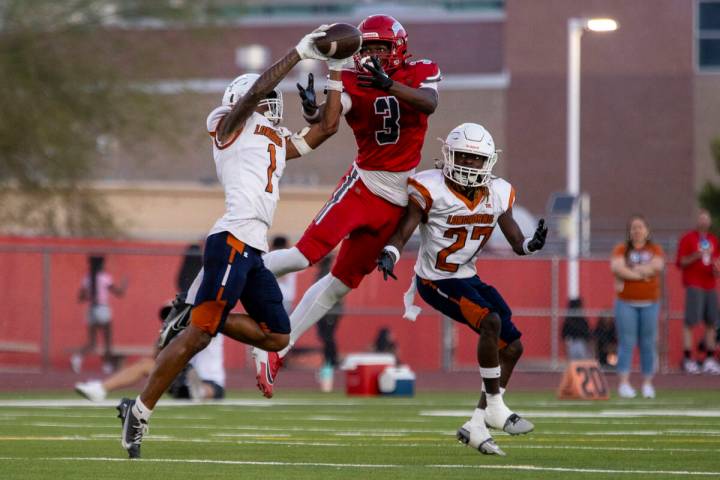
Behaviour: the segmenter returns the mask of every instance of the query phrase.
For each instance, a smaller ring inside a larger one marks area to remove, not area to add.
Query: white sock
[[[132,412],[134,416],[148,422],[153,410],[146,407],[141,400],[139,394],[132,408]]]
[[[473,413],[473,414],[471,418],[471,423],[484,425],[485,421],[485,411],[484,409],[476,408]]]
[[[497,394],[490,394],[486,393],[486,399],[488,408],[489,407],[497,407],[504,406],[504,402],[502,396],[503,395],[499,393]]]
[[[295,247],[286,249],[275,250],[266,254],[262,257],[265,265],[276,277],[280,277],[288,273],[299,271],[307,268],[310,264],[309,260]]]
[[[280,357],[284,357],[301,335],[316,323],[343,297],[348,293],[351,289],[331,274],[327,274],[311,286],[303,296],[300,302],[290,316],[291,330],[289,343],[287,347],[278,353]]]

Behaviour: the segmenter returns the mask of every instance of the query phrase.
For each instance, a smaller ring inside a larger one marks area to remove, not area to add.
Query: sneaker
[[[504,456],[506,455],[495,442],[484,424],[467,421],[457,432],[456,437],[458,441],[477,450],[482,453],[488,455],[495,455]]]
[[[190,399],[194,401],[198,402],[204,399],[205,395],[204,394],[205,390],[204,386],[205,384],[200,377],[196,369],[191,367],[187,371],[185,377],[185,382],[187,386],[189,393]]]
[[[80,382],[75,384],[74,388],[77,393],[83,396],[89,400],[93,402],[99,402],[105,399],[107,394],[106,390],[103,387],[101,382],[97,381],[91,381],[89,382]]]
[[[635,398],[637,395],[637,393],[633,387],[628,383],[621,383],[618,388],[618,395],[622,398]]]
[[[267,352],[257,348],[253,348],[252,355],[255,363],[257,386],[266,398],[272,398],[274,383],[278,372],[282,364],[282,359],[277,352]]]
[[[682,369],[685,373],[694,374],[698,374],[700,373],[700,369],[698,365],[694,360],[690,359],[684,359],[682,365]]]
[[[709,357],[702,363],[702,373],[713,375],[720,375],[720,365],[713,357]]]
[[[490,427],[495,429],[502,430],[511,435],[517,435],[529,433],[534,430],[534,424],[513,412],[502,402],[497,405],[492,406],[488,404],[485,410],[485,423]]]
[[[122,447],[127,450],[130,459],[140,458],[140,449],[143,435],[149,432],[148,426],[146,421],[135,417],[132,411],[135,401],[124,397],[116,408],[119,412],[118,416],[121,420],[122,427],[121,442]]]
[[[172,308],[163,322],[157,344],[159,349],[163,349],[178,334],[186,328],[189,323],[192,305],[185,303],[185,296],[179,294],[172,303]]]
[[[80,373],[82,367],[83,357],[78,353],[76,353],[71,356],[70,360],[71,368],[74,373]]]
[[[642,394],[643,398],[650,399],[654,399],[656,395],[655,389],[654,388],[652,384],[646,383],[642,385]]]

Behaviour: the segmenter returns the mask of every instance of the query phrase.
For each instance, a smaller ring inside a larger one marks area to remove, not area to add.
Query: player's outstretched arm
[[[400,253],[404,246],[410,238],[424,216],[424,212],[416,202],[411,200],[408,204],[405,214],[400,221],[396,230],[389,240],[387,245],[384,247],[377,260],[378,270],[383,272],[384,280],[387,280],[388,276],[397,279],[393,272],[394,266],[400,258]]]
[[[318,29],[304,36],[295,48],[262,73],[247,93],[234,106],[221,123],[216,135],[221,143],[243,127],[245,122],[250,116],[260,101],[267,96],[299,61],[310,58],[325,60],[325,57],[318,53],[314,45],[315,39],[326,35],[324,31]]]
[[[438,103],[438,96],[437,91],[431,88],[413,88],[399,82],[394,82],[383,69],[377,57],[372,56],[370,61],[364,65],[364,68],[370,72],[370,75],[358,75],[358,85],[365,88],[374,88],[386,91],[409,105],[416,110],[426,114],[432,114],[436,110]]]
[[[339,125],[341,112],[342,108],[341,103],[341,94],[342,90],[341,73],[339,70],[330,70],[330,76],[327,87],[327,96],[326,101],[322,108],[319,122],[312,124],[312,126],[292,135],[287,145],[286,159],[290,160],[309,153],[337,132]]]
[[[519,255],[529,255],[541,250],[544,246],[548,230],[544,219],[540,219],[533,237],[529,238],[525,238],[517,223],[512,216],[512,208],[508,208],[498,219],[498,223],[504,235],[510,244],[514,252]]]

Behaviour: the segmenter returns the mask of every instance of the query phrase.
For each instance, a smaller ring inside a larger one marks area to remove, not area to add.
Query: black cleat
[[[185,294],[178,294],[172,304],[172,308],[163,322],[158,341],[158,349],[162,349],[167,346],[174,337],[187,327],[189,323],[192,305],[185,303]]]
[[[116,408],[119,412],[118,416],[121,420],[122,429],[121,438],[121,444],[127,451],[130,459],[141,458],[140,452],[141,444],[143,435],[148,432],[148,427],[147,422],[136,417],[132,412],[132,408],[136,401],[124,397]]]

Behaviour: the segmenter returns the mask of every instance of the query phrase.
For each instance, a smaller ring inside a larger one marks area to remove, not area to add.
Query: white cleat
[[[485,423],[490,427],[495,429],[502,430],[511,435],[517,435],[531,433],[534,429],[534,425],[529,421],[512,412],[502,401],[498,404],[494,405],[488,404],[485,410]]]
[[[457,432],[457,438],[460,442],[477,450],[483,454],[504,456],[506,455],[495,442],[485,425],[474,423],[467,421]]]
[[[75,384],[75,391],[89,400],[93,402],[98,402],[102,401],[106,398],[107,392],[103,387],[101,382],[97,381],[90,381],[88,382],[80,382]]]

